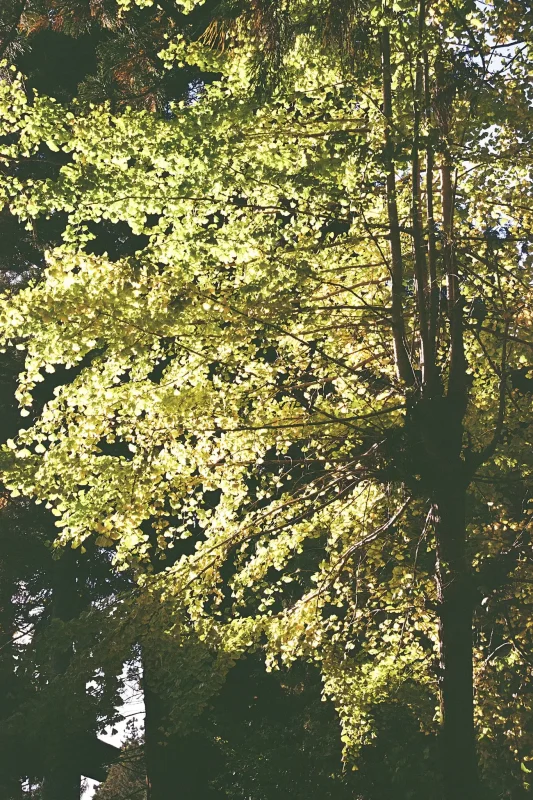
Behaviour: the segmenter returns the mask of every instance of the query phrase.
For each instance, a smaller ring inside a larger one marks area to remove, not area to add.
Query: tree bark
[[[436,465],[433,498],[435,503],[436,575],[439,609],[439,634],[440,656],[439,687],[441,719],[441,751],[444,800],[482,800],[479,782],[474,721],[473,636],[474,589],[472,579],[472,565],[468,558],[465,507],[469,479],[465,463],[461,457],[464,421],[468,400],[467,363],[465,355],[463,319],[464,305],[455,258],[453,160],[450,150],[450,134],[455,86],[441,64],[436,70],[436,106],[443,152],[440,170],[443,244],[442,252],[443,272],[446,277],[450,344],[447,396],[441,400],[444,417],[436,422],[442,433]],[[432,156],[428,163],[433,169]]]
[[[161,729],[164,723],[163,703],[150,684],[150,667],[147,659],[143,658],[143,692],[145,712],[144,731],[146,768],[147,776],[147,800],[162,800],[166,797],[168,785],[172,780],[167,777],[168,769],[164,768],[165,753],[161,752],[164,746],[164,735]]]
[[[466,526],[465,515],[466,481],[462,480],[463,465],[459,457],[440,478],[440,486],[435,493],[434,514],[437,552],[436,573],[439,608],[439,633],[440,655],[439,684],[441,723],[441,762],[444,800],[481,800],[478,773],[474,719],[473,649],[473,605],[474,599],[470,566],[466,551]]]
[[[386,196],[389,227],[389,238],[391,263],[392,300],[391,305],[393,342],[395,362],[398,377],[410,387],[414,382],[414,375],[406,345],[403,309],[403,263],[397,202],[395,167],[393,158],[394,146],[392,136],[393,115],[392,100],[392,78],[389,28],[383,27],[381,38],[383,105],[383,112],[385,119],[384,157],[386,166]]]
[[[429,337],[429,356],[431,364],[434,364],[436,358],[438,334],[438,325],[440,298],[439,283],[437,273],[437,258],[433,184],[435,164],[433,146],[431,139],[431,129],[432,121],[429,58],[426,50],[423,54],[424,68],[424,100],[426,124],[428,129],[428,139],[426,149],[426,197],[427,231],[427,252],[429,272],[430,292]]]
[[[429,307],[429,292],[427,266],[423,231],[421,193],[420,138],[421,112],[423,97],[423,68],[421,58],[421,54],[425,17],[425,0],[419,0],[417,49],[415,64],[415,76],[413,106],[412,184],[412,218],[414,257],[420,345],[420,365],[422,377],[422,385],[425,387],[432,375],[434,366],[431,356],[428,313]]]

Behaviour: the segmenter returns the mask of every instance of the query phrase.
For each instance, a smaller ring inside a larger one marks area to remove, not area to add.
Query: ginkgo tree
[[[234,652],[265,645],[269,665],[302,657],[320,661],[326,693],[337,702],[348,755],[373,736],[373,705],[393,696],[417,710],[423,731],[441,730],[441,781],[434,791],[447,800],[488,796],[477,771],[491,780],[491,758],[504,746],[511,781],[527,780],[532,744],[526,721],[531,703],[530,625],[525,614],[532,579],[528,522],[531,460],[531,164],[530,11],[526,2],[291,2],[255,2],[237,18],[215,20],[203,40],[169,39],[162,60],[192,64],[223,76],[163,121],[145,112],[65,109],[48,97],[28,96],[17,73],[0,87],[2,201],[23,220],[66,214],[62,245],[48,252],[44,277],[25,291],[4,293],[1,309],[4,342],[27,353],[17,397],[29,424],[3,450],[4,479],[13,494],[24,493],[48,504],[57,517],[58,543],[81,547],[88,536],[116,550],[116,563],[136,570],[140,583],[179,605],[201,636]],[[56,180],[22,180],[11,167],[43,146],[69,155]],[[37,414],[31,410],[34,388],[60,367],[53,398]],[[119,253],[101,243],[110,225],[127,244]],[[153,554],[172,565],[150,578]],[[502,692],[513,697],[513,707],[503,710]]]

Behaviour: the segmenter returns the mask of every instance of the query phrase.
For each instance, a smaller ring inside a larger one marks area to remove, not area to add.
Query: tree
[[[135,726],[131,724],[128,736],[123,745],[121,758],[119,762],[111,767],[107,780],[96,789],[95,797],[99,800],[146,800],[146,784],[145,769],[142,746],[142,738]]]
[[[529,707],[528,627],[523,612],[531,571],[529,535],[531,300],[529,143],[531,139],[527,3],[381,3],[328,4],[326,15],[305,1],[289,5],[260,3],[214,39],[226,49],[178,37],[162,56],[225,74],[195,104],[178,106],[169,123],[130,110],[117,117],[100,107],[83,116],[38,96],[29,107],[18,77],[3,86],[4,159],[35,152],[42,144],[71,155],[56,180],[28,182],[7,178],[2,189],[12,212],[26,220],[62,211],[69,215],[61,246],[48,253],[44,280],[27,290],[5,296],[2,307],[4,336],[28,353],[17,396],[26,415],[43,371],[78,365],[78,375],[61,386],[31,427],[9,442],[3,459],[10,491],[34,495],[53,504],[63,541],[79,546],[94,531],[98,545],[116,546],[117,560],[173,597],[200,634],[238,652],[265,639],[272,659],[316,658],[343,720],[346,746],[356,755],[376,724],[373,708],[400,691],[406,708],[416,708],[423,732],[434,730],[432,696],[440,696],[441,793],[446,800],[487,796],[478,779],[478,758],[490,778],[487,755],[505,727],[513,784],[527,774],[528,739],[519,720]],[[159,558],[190,540],[172,567],[147,579],[154,546],[142,526],[150,520]],[[514,711],[487,699],[516,670],[523,676]],[[100,242],[107,228],[120,232],[131,249],[113,253]],[[257,50],[261,45],[279,74],[257,67]]]
[[[174,782],[166,787],[166,797],[189,796],[197,799],[211,797],[252,798],[256,800],[273,800],[280,797],[351,798],[356,788],[366,798],[355,773],[342,771],[340,742],[338,738],[338,720],[331,704],[321,702],[320,674],[316,668],[301,664],[290,670],[267,674],[260,658],[256,656],[240,660],[229,673],[223,686],[201,713],[188,714],[189,695],[194,688],[191,676],[182,674],[183,656],[174,669],[174,679],[180,683],[179,695],[166,693],[167,714],[173,706],[174,725],[166,728],[166,768],[174,771]],[[143,737],[138,735],[125,744],[121,761],[111,768],[107,781],[98,788],[97,797],[121,800],[147,792],[142,765]],[[205,777],[198,782],[198,773]]]
[[[101,608],[87,612],[83,600],[84,566],[67,550],[63,558],[54,561],[44,544],[51,531],[43,522],[47,519],[14,500],[4,511],[2,521],[3,540],[11,539],[12,545],[3,550],[2,571],[5,579],[8,567],[12,570],[11,581],[5,580],[4,590],[11,600],[11,605],[3,609],[2,623],[3,643],[0,661],[3,694],[1,743],[4,756],[1,773],[2,787],[6,800],[20,797],[20,782],[30,776],[32,784],[41,784],[42,797],[80,798],[80,774],[104,781],[108,767],[121,752],[97,738],[97,733],[116,720],[120,682],[115,678],[129,652],[118,634],[121,624],[109,614],[101,584],[92,587],[91,602]],[[14,542],[25,569],[13,557]],[[93,558],[92,579],[98,570],[98,558]],[[99,640],[112,639],[114,647],[107,640],[105,650]],[[4,626],[6,620],[11,620],[11,630]]]
[[[215,4],[219,13],[223,10],[219,3],[205,2],[188,15],[181,13],[173,3],[132,8],[129,14],[123,14],[120,4],[113,1],[99,3],[76,0],[14,0],[5,4],[0,14],[0,58],[6,57],[25,73],[27,87],[52,96],[62,102],[70,102],[75,96],[85,105],[94,102],[109,102],[115,110],[129,106],[168,114],[168,102],[188,97],[191,91],[199,91],[201,83],[211,80],[214,76],[201,73],[197,68],[174,64],[167,68],[157,55],[166,45],[166,37],[182,30],[199,34],[210,25]]]
[[[21,797],[21,782],[29,781],[28,792],[35,792],[40,784],[44,796],[79,797],[80,772],[101,779],[105,777],[107,764],[116,757],[116,749],[99,740],[96,735],[98,724],[116,717],[116,674],[110,674],[109,664],[120,672],[131,643],[120,653],[118,668],[116,655],[110,647],[99,667],[94,638],[110,627],[107,607],[110,593],[118,592],[128,584],[124,575],[113,575],[108,551],[92,547],[81,559],[70,549],[54,560],[50,547],[55,535],[54,518],[47,509],[37,507],[25,498],[10,499],[7,491],[3,490],[0,520],[2,590],[0,628],[2,640],[0,652],[0,678],[3,702],[0,712],[2,720],[1,748],[4,755],[0,775],[2,795],[7,800]],[[23,229],[14,218],[4,214],[1,254],[4,280],[9,285],[24,285],[30,275],[38,273],[38,265],[43,256],[34,230],[25,240]],[[2,388],[1,436],[3,440],[14,435],[21,424],[13,394],[23,361],[18,353],[3,356],[0,377]],[[72,675],[68,674],[75,649],[85,662]],[[79,634],[80,623],[92,604],[91,624],[84,620],[86,643]],[[100,689],[97,696],[85,692],[85,683],[94,677],[94,688]],[[44,404],[51,382],[41,384],[39,402]],[[53,222],[42,230],[50,234]],[[31,247],[26,248],[31,235],[33,239]],[[37,174],[41,165],[36,158]]]

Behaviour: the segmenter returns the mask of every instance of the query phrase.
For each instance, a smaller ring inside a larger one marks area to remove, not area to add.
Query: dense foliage
[[[201,85],[160,115],[115,104],[65,106],[27,87],[15,68],[0,86],[2,203],[30,229],[42,220],[61,221],[61,239],[47,250],[42,275],[25,289],[7,288],[1,302],[3,341],[26,355],[16,394],[27,425],[7,440],[1,462],[11,497],[32,496],[55,514],[59,546],[111,548],[116,568],[134,576],[138,587],[122,607],[143,616],[158,597],[165,607],[156,630],[179,644],[190,669],[207,669],[200,709],[221,684],[228,669],[248,648],[265,650],[268,669],[302,659],[315,662],[341,719],[346,763],[371,772],[372,746],[381,729],[416,719],[411,740],[427,742],[419,779],[444,798],[528,796],[531,751],[531,623],[527,615],[531,581],[531,272],[531,11],[527,2],[320,2],[295,0],[225,8],[199,31],[169,28],[160,58],[171,70],[183,65],[221,78]],[[44,155],[57,165],[52,175],[29,175],[13,166]],[[370,797],[388,796],[374,776],[365,789]],[[437,768],[433,740],[440,727],[441,763]],[[185,15],[202,4],[179,3]],[[417,796],[414,783],[397,791]]]

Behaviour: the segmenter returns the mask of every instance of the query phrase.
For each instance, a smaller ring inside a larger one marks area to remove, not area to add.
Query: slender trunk
[[[443,231],[443,267],[447,283],[447,295],[450,336],[450,348],[448,394],[452,399],[463,416],[466,409],[467,390],[463,324],[464,302],[460,289],[460,285],[455,258],[454,235],[454,214],[453,157],[450,151],[450,129],[452,116],[454,88],[451,77],[444,72],[441,67],[437,76],[437,92],[438,98],[441,143],[443,152],[440,170],[441,176],[442,225]]]
[[[415,65],[415,79],[413,105],[413,136],[412,159],[412,218],[415,274],[416,280],[418,316],[420,335],[420,364],[422,376],[422,384],[425,386],[432,371],[429,343],[429,329],[428,316],[429,296],[427,266],[423,232],[421,198],[420,139],[421,111],[423,92],[423,66],[421,60],[421,52],[425,15],[425,0],[420,0],[418,13],[419,23],[417,49]]]
[[[396,183],[394,159],[394,147],[392,135],[393,116],[392,103],[392,82],[390,44],[390,33],[388,28],[384,26],[381,36],[383,98],[383,112],[385,119],[385,130],[384,153],[386,168],[386,188],[391,264],[392,296],[392,328],[395,363],[398,377],[410,387],[414,382],[413,371],[405,341],[405,327],[403,311],[403,263],[397,202]]]
[[[440,669],[439,681],[441,718],[441,757],[443,784],[444,800],[477,800],[481,798],[478,781],[473,698],[474,694],[473,675],[473,636],[472,632],[473,598],[470,565],[467,558],[465,512],[466,483],[456,477],[462,473],[462,462],[457,458],[457,464],[451,464],[449,474],[441,476],[441,485],[435,495],[435,521],[437,556],[436,572],[439,607]]]
[[[462,409],[464,414],[466,400],[466,363],[464,347],[463,324],[464,302],[461,295],[458,276],[455,263],[453,235],[453,198],[452,167],[447,158],[441,168],[443,220],[444,243],[443,256],[447,279],[448,310],[450,329],[450,359],[448,393]]]
[[[426,202],[427,224],[427,251],[429,271],[430,293],[429,334],[429,356],[431,364],[435,363],[437,349],[439,309],[439,285],[437,275],[437,255],[436,244],[433,184],[434,180],[434,158],[433,145],[431,141],[431,105],[429,60],[427,50],[424,54],[424,79],[425,113],[428,132],[428,141],[426,151]],[[430,394],[434,392],[437,374],[429,375]]]
[[[452,165],[447,153],[444,157],[444,161],[441,166],[441,187],[443,232],[444,236],[443,255],[444,268],[446,276],[447,284],[448,312],[451,319],[458,297],[459,288],[454,266],[453,237],[453,196],[452,173]]]

